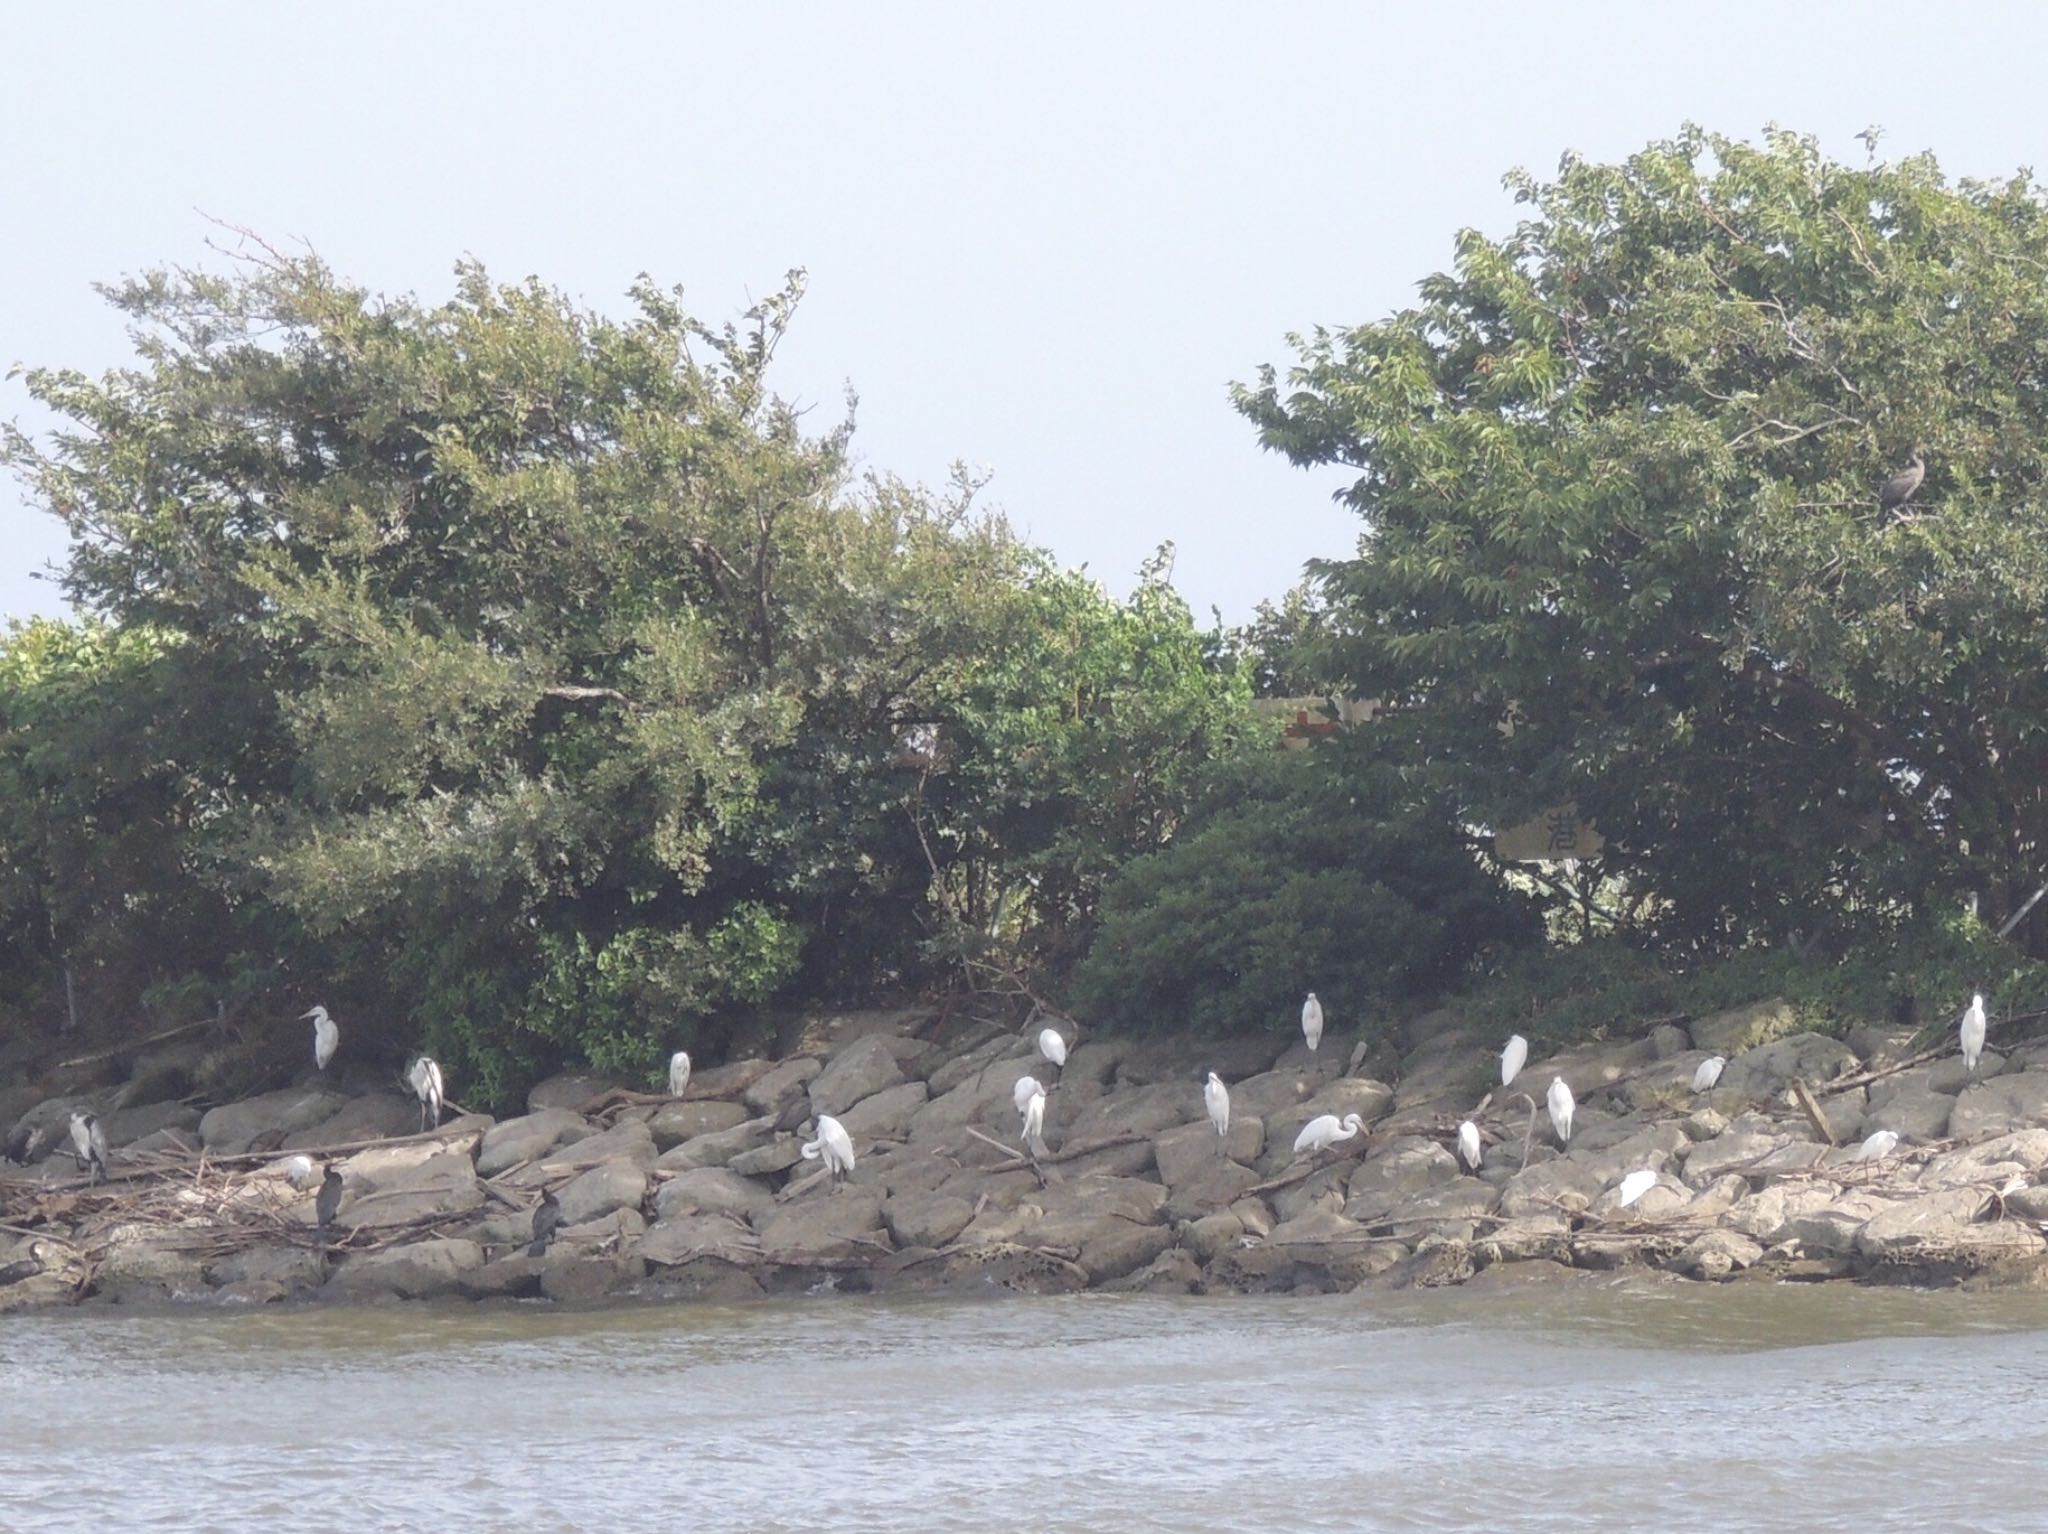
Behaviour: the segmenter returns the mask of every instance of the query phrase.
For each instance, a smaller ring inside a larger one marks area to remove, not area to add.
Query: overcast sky
[[[1952,174],[1992,175],[2048,161],[2048,116],[2037,109],[2048,9],[1881,4],[1546,5],[862,4],[353,4],[13,5],[0,51],[0,360],[102,369],[124,360],[124,335],[89,284],[153,265],[213,262],[203,213],[311,244],[340,272],[375,287],[445,297],[454,260],[471,252],[505,280],[536,274],[594,305],[617,309],[636,272],[684,286],[697,314],[720,321],[803,265],[811,290],[780,360],[780,388],[834,418],[846,383],[860,392],[858,448],[866,464],[937,484],[955,458],[995,469],[990,495],[1027,533],[1121,589],[1154,544],[1174,540],[1183,591],[1234,620],[1293,582],[1305,558],[1348,550],[1356,525],[1328,499],[1335,482],[1264,456],[1227,403],[1227,384],[1286,356],[1286,331],[1369,320],[1411,301],[1418,278],[1445,265],[1460,226],[1504,230],[1514,216],[1499,179],[1513,165],[1548,173],[1566,148],[1617,158],[1691,120],[1745,136],[1776,120],[1860,160],[1856,131],[1882,123],[1887,155],[1932,148]],[[59,610],[57,592],[31,575],[63,553],[56,526],[0,483],[0,614]],[[18,380],[0,386],[0,414],[39,424]]]

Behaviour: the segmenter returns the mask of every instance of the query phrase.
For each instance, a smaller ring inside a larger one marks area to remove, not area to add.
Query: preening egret
[[[1307,995],[1301,1010],[1301,1026],[1309,1050],[1313,1053],[1317,1051],[1324,1029],[1323,1009],[1315,994],[1311,991]]]
[[[1481,1168],[1483,1154],[1481,1135],[1475,1122],[1468,1120],[1460,1125],[1457,1138],[1459,1154],[1469,1170],[1475,1172]]]
[[[1045,1088],[1034,1076],[1027,1075],[1018,1079],[1013,1088],[1013,1102],[1018,1112],[1023,1112],[1032,1096],[1044,1094]]]
[[[1047,1027],[1038,1034],[1037,1045],[1040,1054],[1054,1065],[1063,1067],[1066,1062],[1068,1053],[1066,1041],[1056,1029]]]
[[[283,1162],[283,1172],[288,1185],[296,1191],[309,1191],[319,1183],[319,1169],[311,1157],[304,1154],[295,1154]]]
[[[324,1005],[316,1005],[302,1015],[302,1019],[311,1018],[314,1028],[314,1057],[317,1070],[324,1072],[335,1055],[338,1046],[339,1034],[338,1026],[329,1015]]]
[[[1027,1148],[1034,1157],[1041,1157],[1047,1154],[1042,1132],[1047,1097],[1042,1090],[1031,1095],[1023,1107],[1022,1139]]]
[[[1575,1098],[1563,1077],[1555,1077],[1547,1093],[1547,1104],[1549,1116],[1561,1143],[1569,1141],[1575,1107]]]
[[[1361,1132],[1363,1127],[1361,1117],[1356,1112],[1345,1115],[1341,1122],[1336,1115],[1326,1114],[1312,1119],[1299,1133],[1293,1147],[1295,1153],[1318,1151]]]
[[[1987,1029],[1987,1021],[1982,994],[1975,994],[1963,1017],[1960,1028],[1960,1045],[1967,1073],[1973,1074],[1982,1055]]]
[[[337,1168],[330,1166],[326,1169],[315,1202],[316,1228],[323,1240],[339,1209],[344,1191],[344,1181]]]
[[[1880,510],[1890,510],[1906,503],[1923,483],[1925,472],[1923,450],[1917,445],[1912,453],[1908,467],[1889,478],[1880,491]]]
[[[552,1189],[545,1189],[534,1209],[528,1257],[542,1257],[561,1222],[559,1203]]]
[[[90,1168],[92,1172],[91,1182],[95,1184],[103,1176],[107,1175],[107,1142],[104,1130],[95,1114],[82,1111],[75,1111],[70,1114],[69,1129],[76,1160],[81,1169]]]
[[[819,1114],[817,1118],[817,1137],[799,1147],[802,1158],[809,1160],[822,1158],[835,1183],[853,1170],[855,1165],[855,1151],[850,1137],[838,1120],[828,1115]]]
[[[1501,1053],[1501,1083],[1504,1088],[1512,1083],[1519,1074],[1527,1060],[1529,1049],[1528,1041],[1521,1035],[1513,1034]]]
[[[1635,1203],[1658,1182],[1658,1174],[1655,1170],[1643,1169],[1628,1174],[1619,1185],[1618,1207],[1626,1208]]]
[[[1204,1090],[1204,1097],[1209,1119],[1219,1137],[1227,1137],[1230,1117],[1230,1096],[1225,1084],[1216,1072],[1210,1071]]]
[[[687,1052],[679,1050],[671,1056],[668,1075],[669,1097],[679,1099],[684,1097],[692,1069],[691,1059]]]
[[[1691,1090],[1696,1093],[1708,1092],[1717,1084],[1727,1063],[1725,1056],[1715,1055],[1701,1062],[1692,1077]]]
[[[1863,1162],[1881,1159],[1891,1153],[1897,1146],[1899,1139],[1898,1133],[1890,1130],[1880,1130],[1869,1136],[1859,1147],[1850,1160],[1854,1162]]]
[[[422,1132],[429,1127],[439,1127],[444,1099],[444,1087],[441,1069],[435,1061],[424,1055],[416,1060],[406,1077],[420,1103]]]

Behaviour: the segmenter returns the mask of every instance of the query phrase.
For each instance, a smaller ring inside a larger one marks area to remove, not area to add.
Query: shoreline
[[[1035,1030],[979,1023],[945,1046],[926,1042],[933,1013],[852,1011],[813,1020],[791,1049],[701,1070],[679,1100],[573,1075],[540,1083],[519,1118],[462,1117],[419,1135],[416,1105],[387,1090],[340,1093],[315,1080],[200,1112],[176,1101],[106,1108],[114,1178],[91,1187],[62,1152],[0,1175],[0,1312],[85,1302],[135,1306],[534,1299],[581,1307],[844,1294],[1286,1294],[1554,1281],[1628,1271],[1695,1281],[1851,1282],[1929,1287],[2032,1288],[2048,1284],[2048,1043],[1986,1054],[1972,1073],[1951,1049],[1911,1053],[1908,1030],[1855,1029],[1846,1041],[1798,1031],[1790,1007],[1772,999],[1623,1042],[1534,1058],[1505,1093],[1496,1084],[1498,1040],[1431,1032],[1377,1080],[1341,1029],[1312,1055],[1301,1041],[1077,1038],[1063,1068],[1035,1052]],[[344,1195],[323,1245],[314,1226],[314,1195],[286,1183],[282,1158],[296,1152],[339,1169]],[[819,1113],[839,1119],[858,1154],[843,1184],[801,1157],[802,1125]],[[1012,1088],[1026,1074],[1048,1086],[1043,1155],[1023,1150]],[[1359,1114],[1363,1133],[1306,1156],[1290,1150],[1301,1126],[1324,1114]],[[1561,1076],[1579,1102],[1569,1141],[1561,1143],[1538,1099]],[[1229,1135],[1211,1127],[1201,1085],[1212,1068],[1230,1085]],[[532,1210],[546,1189],[560,1206],[560,1227],[536,1256]],[[1458,1160],[1455,1134],[1469,1114],[1486,1142],[1476,1175]],[[1691,1092],[1693,1070],[1712,1052],[1728,1062],[1712,1090]],[[1858,1143],[1880,1129],[1900,1136],[1889,1155],[1854,1161]],[[75,1098],[50,1098],[23,1121],[61,1123]],[[1627,1208],[1618,1186],[1631,1173],[1655,1177]]]

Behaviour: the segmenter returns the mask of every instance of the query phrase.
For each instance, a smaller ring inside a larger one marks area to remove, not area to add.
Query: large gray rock
[[[1732,1058],[1745,1051],[1798,1031],[1798,1019],[1792,1007],[1782,998],[1773,997],[1695,1020],[1689,1029],[1695,1048]]]
[[[620,1121],[609,1130],[560,1142],[537,1159],[507,1174],[502,1181],[517,1187],[535,1187],[560,1181],[563,1177],[607,1162],[624,1161],[645,1170],[653,1166],[657,1154],[647,1123],[634,1117]]]
[[[203,1228],[177,1229],[141,1222],[118,1225],[99,1233],[95,1240],[94,1290],[100,1297],[126,1303],[146,1301],[195,1299],[204,1295],[208,1288],[203,1257],[189,1243],[192,1238],[204,1236]]]
[[[1726,1228],[1751,1237],[1768,1247],[1789,1239],[1788,1224],[1795,1217],[1827,1208],[1842,1192],[1834,1185],[1818,1182],[1774,1182],[1760,1190],[1736,1201],[1721,1218]]]
[[[765,1261],[784,1266],[805,1267],[873,1258],[892,1249],[881,1219],[884,1197],[879,1189],[844,1185],[777,1207],[760,1222],[760,1248]]]
[[[749,1221],[773,1208],[773,1196],[762,1184],[722,1167],[704,1167],[685,1170],[660,1185],[655,1204],[657,1219],[664,1220],[695,1214],[719,1214]]]
[[[824,1071],[824,1062],[810,1056],[798,1056],[782,1061],[744,1089],[740,1101],[752,1115],[772,1114],[778,1111],[785,1098],[811,1084]]]
[[[708,1166],[724,1166],[739,1154],[768,1143],[775,1135],[773,1118],[762,1117],[743,1122],[731,1128],[707,1133],[692,1138],[662,1154],[656,1163],[659,1169],[679,1171]]]
[[[1891,1130],[1907,1141],[1924,1141],[1944,1138],[1957,1099],[1928,1089],[1887,1095],[1882,1102],[1867,1111],[1859,1127],[1865,1135],[1882,1130]]]
[[[557,1245],[546,1252],[540,1263],[540,1285],[543,1296],[562,1304],[586,1304],[630,1290],[647,1275],[648,1262],[640,1252],[576,1245]]]
[[[1892,1207],[1892,1201],[1874,1193],[1853,1188],[1824,1206],[1791,1214],[1775,1234],[1777,1241],[1794,1241],[1808,1256],[1842,1256],[1856,1252],[1859,1233],[1872,1218]]]
[[[1565,1216],[1554,1213],[1536,1213],[1505,1220],[1477,1237],[1473,1245],[1475,1257],[1490,1264],[1536,1261],[1562,1262],[1568,1257],[1570,1250],[1571,1224]]]
[[[343,1229],[388,1229],[432,1218],[452,1219],[479,1209],[488,1197],[475,1173],[469,1145],[450,1146],[442,1142],[425,1141],[370,1148],[337,1164],[344,1181],[345,1197],[335,1223]],[[313,1215],[309,1199],[295,1207],[295,1216],[310,1221]]]
[[[349,1099],[340,1110],[312,1127],[288,1134],[281,1148],[291,1150],[355,1143],[366,1140],[414,1134],[420,1129],[418,1102],[385,1091]]]
[[[235,1251],[211,1261],[206,1266],[206,1280],[217,1286],[245,1284],[276,1284],[284,1295],[309,1292],[320,1287],[326,1278],[325,1260],[321,1252],[310,1247],[271,1243]]]
[[[910,1081],[869,1095],[839,1116],[842,1125],[859,1146],[869,1145],[878,1140],[900,1141],[908,1138],[911,1124],[928,1099],[928,1089],[923,1081]]]
[[[1980,1188],[1951,1188],[1898,1204],[1873,1215],[1857,1235],[1856,1249],[1871,1260],[1891,1264],[1952,1266],[1973,1269],[2011,1260],[2036,1258],[2048,1249],[2048,1241],[2029,1223],[2013,1219],[1981,1221],[1976,1218],[1991,1206],[1989,1195]]]
[[[907,1078],[887,1038],[872,1035],[856,1041],[837,1055],[810,1084],[809,1091],[813,1111],[838,1117],[859,1102],[879,1092],[902,1084]]]
[[[747,1225],[727,1214],[708,1213],[683,1215],[663,1219],[650,1226],[637,1247],[639,1254],[648,1262],[672,1267],[708,1259],[743,1268],[755,1266],[761,1261],[760,1240]]]
[[[665,1104],[656,1110],[646,1122],[657,1149],[664,1152],[701,1136],[732,1129],[753,1117],[751,1110],[737,1102],[708,1099],[692,1099]]]
[[[1090,1176],[1048,1187],[1034,1200],[1002,1212],[984,1211],[957,1238],[963,1244],[1038,1247],[1073,1253],[1071,1258],[1094,1284],[1124,1276],[1148,1264],[1172,1243],[1171,1230],[1162,1221],[1166,1189],[1157,1184],[1126,1178]]]
[[[1587,1209],[1604,1189],[1603,1179],[1586,1165],[1569,1158],[1531,1164],[1511,1176],[1503,1186],[1500,1212],[1512,1220]]]
[[[156,1101],[139,1107],[118,1109],[102,1115],[100,1121],[110,1148],[117,1150],[166,1131],[181,1131],[195,1136],[202,1115],[197,1109],[185,1103],[172,1101]]]
[[[890,1196],[882,1208],[883,1219],[898,1247],[944,1247],[953,1241],[974,1217],[974,1207],[966,1198],[935,1192],[917,1192]]]
[[[589,1137],[596,1131],[585,1118],[569,1109],[554,1108],[499,1122],[485,1133],[478,1152],[477,1172],[490,1178],[526,1162],[540,1158],[564,1143]]]
[[[586,1073],[569,1073],[546,1078],[529,1089],[527,1105],[530,1114],[550,1108],[578,1110],[587,1102],[612,1091],[626,1088],[630,1085],[615,1078]]]
[[[1230,1084],[1233,1114],[1254,1115],[1270,1122],[1274,1115],[1290,1112],[1302,1106],[1326,1084],[1325,1078],[1312,1072],[1292,1070],[1270,1070]],[[1314,1114],[1302,1116],[1301,1123]]]
[[[1023,1074],[1032,1074],[1031,1060],[1013,1057],[1012,1052],[1016,1042],[1013,1034],[1001,1033],[957,1054],[933,1067],[926,1078],[931,1096],[935,1100],[976,1079],[992,1068],[1004,1069],[1010,1083]]]
[[[1349,1219],[1370,1224],[1420,1193],[1454,1183],[1461,1177],[1458,1160],[1434,1139],[1408,1135],[1394,1140],[1362,1161],[1349,1175],[1344,1212]]]
[[[1263,1143],[1263,1127],[1256,1117],[1233,1117],[1229,1138],[1218,1137],[1207,1120],[1176,1125],[1153,1136],[1154,1159],[1162,1181],[1171,1189],[1210,1175],[1223,1163],[1248,1163],[1256,1158]]]
[[[1794,1033],[1744,1051],[1730,1059],[1714,1094],[1717,1100],[1725,1096],[1741,1099],[1774,1098],[1789,1088],[1796,1078],[1815,1088],[1855,1071],[1861,1065],[1855,1053],[1838,1040],[1814,1033]]]
[[[1762,1258],[1763,1248],[1757,1241],[1737,1231],[1717,1229],[1705,1232],[1693,1240],[1672,1264],[1678,1270],[1706,1280],[1717,1280],[1753,1265]]]
[[[1772,1155],[1795,1145],[1810,1145],[1813,1152],[1818,1153],[1823,1147],[1782,1132],[1731,1127],[1728,1132],[1713,1140],[1694,1143],[1681,1151],[1685,1181],[1698,1190],[1729,1172],[1753,1173]]]
[[[1070,1113],[1060,1099],[1065,1091],[1055,1095],[1053,1106],[1067,1127],[1067,1143],[1098,1139],[1125,1133],[1153,1136],[1171,1127],[1198,1119],[1207,1128],[1206,1111],[1199,1089],[1185,1082],[1164,1082],[1113,1093],[1088,1104],[1079,1113]]]
[[[202,1117],[198,1131],[202,1145],[216,1156],[246,1152],[255,1138],[273,1130],[289,1136],[323,1123],[344,1108],[349,1099],[335,1092],[316,1087],[287,1089],[216,1107]]]
[[[2027,1129],[1933,1157],[1921,1170],[1916,1180],[1921,1188],[1932,1190],[1963,1187],[2000,1188],[2016,1175],[2032,1183],[2048,1165],[2048,1129]]]
[[[573,1178],[557,1194],[562,1226],[571,1226],[598,1219],[617,1210],[637,1210],[645,1196],[648,1180],[647,1169],[634,1161],[623,1159],[600,1164]]]
[[[751,1177],[769,1177],[797,1166],[801,1160],[801,1142],[795,1134],[781,1134],[760,1145],[734,1155],[727,1163],[728,1168],[738,1174]],[[856,1162],[861,1148],[856,1142]]]
[[[1417,1242],[1428,1239],[1470,1242],[1480,1228],[1478,1222],[1495,1212],[1500,1203],[1500,1190],[1475,1178],[1464,1178],[1408,1198],[1380,1220],[1368,1223],[1402,1241]]]
[[[384,1298],[421,1299],[460,1293],[464,1275],[484,1265],[483,1249],[474,1241],[445,1238],[435,1238],[347,1258],[321,1292],[330,1299],[365,1300]]]
[[[930,1089],[934,1094],[915,1115],[910,1126],[911,1140],[921,1142],[937,1140],[954,1143],[966,1138],[962,1132],[968,1126],[1007,1136],[1017,1128],[1018,1116],[1011,1097],[1016,1080],[1033,1074],[1034,1059],[1002,1059],[942,1091],[940,1084],[948,1076],[944,1070],[934,1073]]]
[[[2048,1124],[2048,1070],[2004,1075],[1968,1086],[1958,1096],[1948,1124],[1948,1135],[1962,1139],[1985,1134],[2006,1134],[2019,1129]]]

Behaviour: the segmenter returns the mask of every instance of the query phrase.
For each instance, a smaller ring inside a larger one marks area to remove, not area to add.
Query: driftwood
[[[1795,1078],[1791,1085],[1791,1091],[1812,1127],[1829,1148],[1836,1146],[1839,1142],[1824,1111],[1803,1079]]]
[[[1050,1166],[1080,1158],[1104,1149],[1147,1141],[1150,1135],[1126,1131],[1065,1146],[1059,1151],[1040,1158],[1016,1154],[1009,1145],[970,1127],[965,1128],[967,1133],[989,1145],[1008,1154],[1010,1159],[978,1170],[990,1173],[1034,1169],[1040,1166]]]

